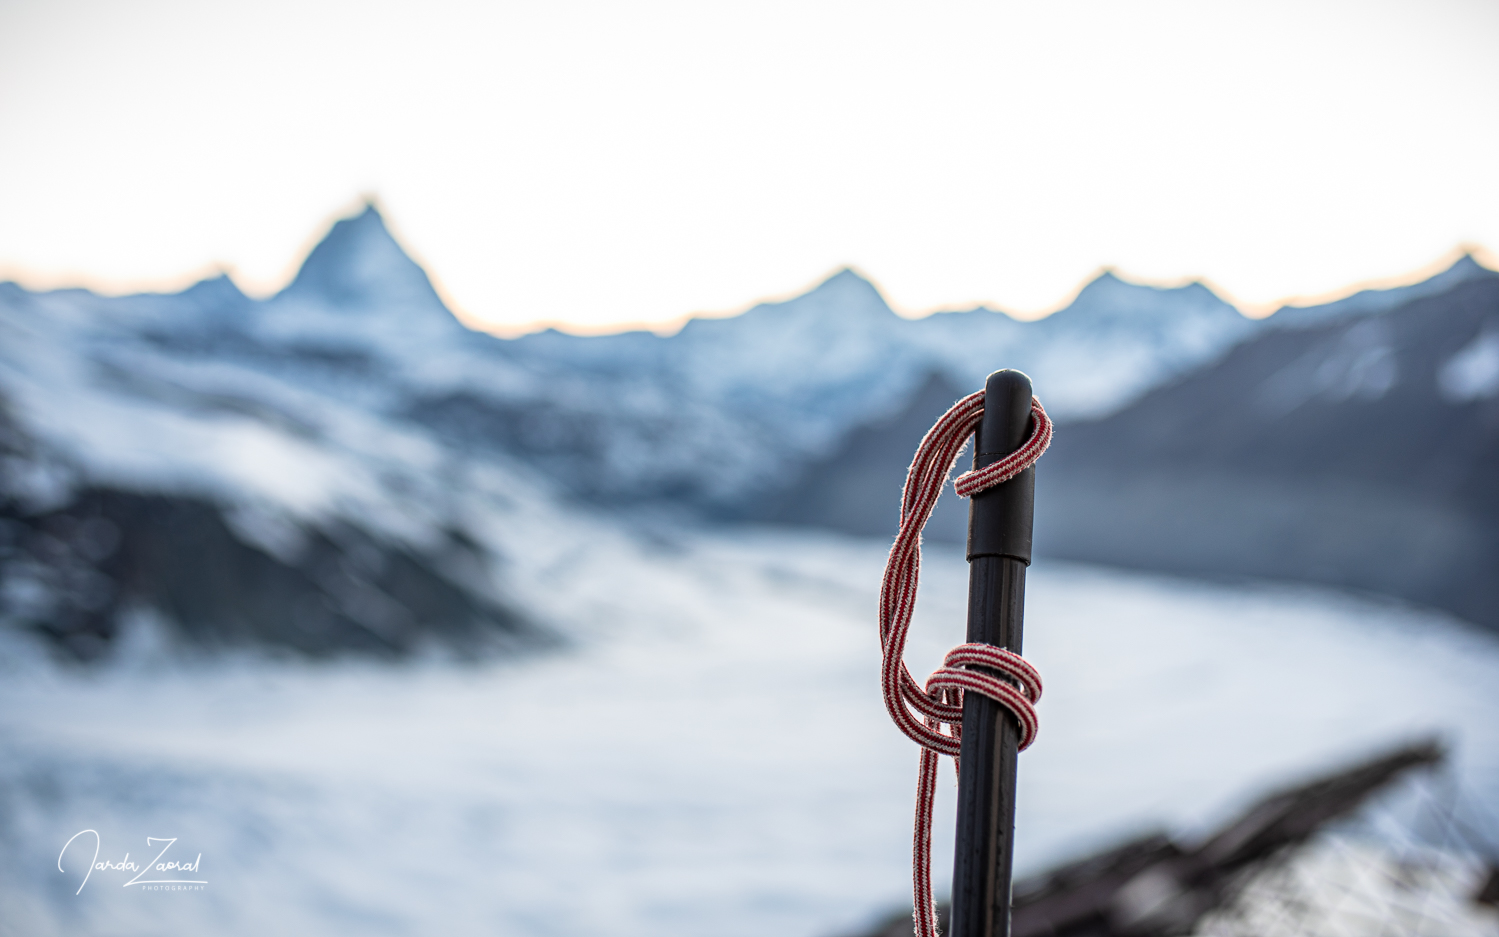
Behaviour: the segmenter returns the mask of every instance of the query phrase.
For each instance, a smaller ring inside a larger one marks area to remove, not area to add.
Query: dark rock
[[[1446,754],[1435,742],[1420,742],[1261,799],[1199,843],[1183,845],[1159,833],[1146,835],[1014,883],[1010,933],[1015,937],[1162,937],[1189,933],[1205,914],[1224,905],[1254,872],[1289,860],[1297,849],[1330,824],[1353,813],[1372,796],[1415,768],[1440,765]],[[894,914],[869,932],[867,937],[909,937],[912,926],[910,913]],[[945,923],[950,908],[939,904],[939,918]]]
[[[471,541],[452,535],[442,557],[417,555],[351,526],[303,530],[294,557],[279,557],[247,542],[235,532],[220,505],[200,498],[88,488],[61,509],[26,515],[10,505],[2,512],[6,545],[0,571],[7,588],[0,612],[11,623],[40,633],[69,655],[86,661],[105,655],[118,636],[123,616],[133,610],[151,610],[167,618],[179,638],[198,648],[277,648],[319,657],[347,653],[396,658],[433,644],[471,653],[538,642],[544,635],[521,616],[444,575],[444,568],[471,569],[481,562]]]
[[[243,510],[189,493],[136,492],[99,484],[78,485],[45,477],[67,475],[66,465],[52,464],[8,414],[0,404],[0,625],[39,633],[66,656],[86,661],[107,656],[131,613],[151,612],[165,619],[181,642],[197,647],[281,649],[318,657],[350,653],[396,658],[435,644],[467,654],[545,643],[549,636],[515,610],[496,600],[486,574],[491,559],[464,533],[452,530],[438,549],[421,552],[384,540],[349,523],[297,524],[284,518],[280,549],[269,548],[264,537],[247,536]]]

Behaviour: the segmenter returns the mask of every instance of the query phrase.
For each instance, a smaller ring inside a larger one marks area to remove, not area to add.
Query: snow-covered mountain
[[[447,450],[418,428],[388,419],[369,406],[359,359],[307,345],[276,352],[256,342],[238,321],[259,310],[222,280],[173,296],[106,300],[76,291],[38,295],[7,287],[0,294],[0,612],[5,625],[41,631],[81,658],[97,656],[129,625],[161,620],[206,644],[272,644],[315,654],[347,649],[404,654],[433,639],[458,645],[511,644],[541,635],[513,593],[505,564],[529,529],[567,530],[545,485],[498,459],[475,463]]]
[[[957,396],[1001,365],[1029,370],[1052,412],[1063,420],[1109,413],[1150,388],[1209,361],[1261,328],[1199,285],[1157,290],[1101,274],[1065,310],[1030,324],[984,308],[908,320],[893,313],[873,284],[847,269],[803,296],[724,319],[695,319],[669,338],[642,332],[585,338],[547,331],[508,341],[465,328],[370,207],[335,224],[285,291],[262,301],[248,298],[223,276],[176,294],[107,298],[78,289],[39,293],[0,283],[0,513],[3,517],[0,620],[41,631],[85,658],[108,646],[124,620],[161,618],[205,642],[268,642],[318,654],[349,647],[404,654],[431,638],[467,646],[540,637],[547,602],[528,571],[589,538],[630,535],[583,504],[668,505],[709,517],[766,519],[811,467],[830,457],[858,428],[905,414],[922,394]]]
[[[942,313],[914,321],[897,316],[870,282],[844,269],[801,298],[758,306],[730,319],[693,319],[676,335],[662,338],[645,332],[586,339],[550,331],[520,338],[513,347],[526,358],[616,386],[623,393],[652,386],[672,405],[706,405],[711,413],[734,422],[732,481],[721,490],[700,492],[706,504],[729,511],[784,483],[808,461],[831,451],[854,426],[899,412],[932,374],[942,375],[956,389],[977,389],[989,372],[1005,365],[1025,369],[1044,387],[1048,407],[1062,419],[1106,412],[1146,389],[1216,355],[1257,326],[1200,285],[1168,290],[1132,285],[1105,273],[1088,285],[1068,308],[1038,322],[1026,323],[987,309]],[[611,472],[600,495],[635,497],[649,490]],[[696,438],[705,429],[689,419],[684,426]]]
[[[1274,326],[1293,328],[1319,326],[1336,320],[1393,310],[1415,300],[1444,293],[1469,280],[1492,276],[1494,272],[1482,266],[1470,253],[1462,256],[1448,268],[1426,280],[1405,286],[1386,289],[1365,289],[1339,300],[1319,305],[1305,306],[1282,306],[1267,323]]]
[[[1235,574],[1319,582],[1379,592],[1450,611],[1470,621],[1499,629],[1499,336],[1499,275],[1487,271],[1383,313],[1352,320],[1337,317],[1300,331],[1271,331],[1239,346],[1214,365],[1151,393],[1108,419],[1074,424],[1059,435],[1037,484],[1037,549],[1054,555],[1196,574]]]
[[[1370,401],[1388,374],[1382,349],[1416,324],[1401,313],[1290,334],[1240,318],[1203,288],[1154,291],[1106,275],[1068,309],[1038,324],[983,309],[915,321],[898,318],[868,282],[848,271],[792,302],[694,323],[673,336],[578,338],[556,332],[503,341],[460,326],[372,211],[339,223],[286,291],[265,301],[246,298],[226,277],[172,295],[102,297],[0,284],[0,933],[854,934],[907,899],[914,748],[888,724],[876,681],[875,606],[885,542],[818,531],[663,523],[601,502],[763,518],[817,478],[819,504],[897,476],[930,415],[999,364],[1029,369],[1054,413],[1067,417],[1058,447],[1139,418],[1138,399],[1162,394],[1174,427],[1215,420],[1190,405],[1222,403],[1224,367],[1275,364],[1302,396],[1296,418]],[[1456,781],[1491,802],[1497,768],[1499,652],[1442,615],[1308,588],[1192,583],[1172,578],[1038,561],[1028,593],[1027,653],[1048,675],[1043,742],[1027,755],[1017,827],[1021,870],[1073,855],[1145,823],[1204,828],[1251,788],[1280,775],[1439,730],[1454,744]],[[1499,392],[1499,333],[1469,317],[1470,331],[1416,349],[1430,367],[1418,373],[1463,420],[1486,419]],[[163,632],[211,649],[251,647],[315,655],[446,655],[571,643],[576,652],[475,666],[303,666],[299,661],[183,661],[153,643]],[[200,857],[202,892],[142,895],[99,869],[83,890],[84,841],[68,838],[91,828],[101,838],[101,860],[139,859],[144,837],[178,836],[176,850]],[[960,550],[933,544],[911,644],[913,665],[938,662],[961,632],[968,572]],[[50,637],[54,648],[116,666],[84,670],[42,661],[16,630]],[[939,791],[936,853],[951,854],[951,785]],[[1394,349],[1399,380],[1425,366]],[[1289,425],[1271,422],[1250,448]]]
[[[612,532],[563,503],[563,492],[525,463],[491,452],[473,459],[413,421],[395,417],[442,359],[463,364],[462,347],[476,337],[451,318],[423,274],[392,241],[374,212],[337,226],[286,291],[266,302],[251,301],[221,277],[176,294],[104,298],[77,289],[35,294],[5,283],[0,294],[0,623],[42,633],[79,658],[96,658],[132,630],[164,628],[208,646],[268,645],[317,655],[347,651],[403,655],[435,645],[472,651],[553,642],[546,611],[557,606],[539,583],[558,557]],[[498,357],[486,377],[502,382],[505,362]]]
[[[1405,288],[1403,304],[1391,307],[1381,293],[1366,297],[1362,311],[1305,309],[1306,320],[1258,331],[1221,356],[1101,418],[1064,423],[1037,473],[1036,546],[1038,554],[1195,575],[1241,575],[1316,582],[1376,592],[1447,610],[1475,623],[1499,628],[1499,500],[1493,483],[1499,464],[1499,276],[1465,260],[1439,279],[1445,290]],[[957,391],[944,377],[936,377],[896,415],[855,428],[832,453],[807,465],[797,480],[765,503],[764,517],[771,520],[888,537],[895,532],[905,468],[922,435]],[[966,509],[951,498],[939,500],[926,537],[960,543],[966,535]]]
[[[1032,369],[1060,417],[1099,412],[1212,355],[1254,327],[1200,285],[1169,291],[1130,285],[1106,273],[1088,286],[1068,309],[1035,324],[983,309],[907,321],[894,314],[870,282],[845,269],[797,300],[761,305],[731,319],[698,319],[670,338],[642,332],[587,338],[546,331],[509,342],[465,329],[443,305],[423,271],[401,250],[372,206],[361,214],[335,224],[285,291],[265,301],[249,300],[225,277],[205,281],[180,294],[105,298],[75,289],[35,295],[8,284],[3,311],[16,328],[44,329],[82,358],[135,376],[175,368],[163,381],[212,394],[214,380],[265,381],[334,396],[346,404],[433,431],[461,448],[518,454],[584,496],[621,500],[666,496],[722,508],[785,478],[796,464],[831,447],[853,424],[896,411],[929,373],[942,372],[960,387],[979,386],[985,373],[1004,363]],[[200,373],[190,379],[181,372],[187,361]]]

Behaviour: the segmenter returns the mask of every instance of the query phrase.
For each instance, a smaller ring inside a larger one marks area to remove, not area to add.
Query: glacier
[[[866,926],[909,901],[909,837],[917,751],[889,722],[879,698],[874,610],[885,544],[875,540],[769,530],[736,535],[700,534],[651,551],[596,548],[588,560],[556,570],[554,616],[588,637],[570,653],[476,665],[272,662],[226,658],[186,665],[139,636],[116,667],[88,671],[39,665],[12,649],[0,692],[0,810],[7,847],[0,855],[1,934],[418,934],[833,935]],[[1031,569],[1026,652],[1047,678],[1039,742],[1022,757],[1017,852],[1023,873],[1156,824],[1188,833],[1219,821],[1264,787],[1405,739],[1437,733],[1457,751],[1449,777],[1482,804],[1499,795],[1499,643],[1437,614],[1312,588],[1211,584],[1040,561]],[[188,860],[201,852],[202,893],[145,893],[101,872],[78,895],[79,875],[57,871],[62,844],[81,829],[99,830],[109,859],[142,855],[146,837],[176,837]],[[961,635],[967,567],[958,549],[929,548],[908,663],[927,673]],[[944,766],[936,827],[939,884],[949,876],[954,785]]]

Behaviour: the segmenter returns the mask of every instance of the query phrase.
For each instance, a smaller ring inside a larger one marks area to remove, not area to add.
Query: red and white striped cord
[[[1041,675],[1018,654],[987,644],[962,644],[952,650],[922,688],[912,679],[903,659],[919,582],[921,533],[962,448],[983,416],[984,394],[981,390],[959,401],[941,417],[923,439],[911,463],[902,496],[900,529],[886,564],[880,599],[880,635],[883,653],[882,686],[885,705],[897,727],[921,746],[913,850],[914,917],[916,937],[937,937],[936,914],[931,885],[931,818],[939,754],[957,758],[960,748],[963,692],[974,691],[995,700],[1015,715],[1020,727],[1019,750],[1029,747],[1039,728],[1034,704],[1042,695]],[[1050,444],[1053,426],[1038,399],[1032,397],[1032,433],[1019,449],[993,464],[960,475],[953,484],[959,496],[966,497],[1013,478],[1035,463]],[[982,667],[1005,676],[1000,678],[969,667]]]

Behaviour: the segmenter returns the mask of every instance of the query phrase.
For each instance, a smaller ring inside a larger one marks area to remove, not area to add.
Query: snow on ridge
[[[194,334],[237,333],[244,322],[225,320],[226,309],[200,299],[243,297],[221,277],[172,296],[110,299],[85,293],[0,293],[0,406],[71,486],[106,485],[129,491],[200,497],[226,505],[258,505],[298,523],[317,525],[340,519],[401,543],[429,545],[450,519],[478,509],[452,507],[467,494],[446,492],[444,477],[463,470],[464,459],[419,425],[389,418],[392,391],[379,376],[338,373],[336,367],[285,356],[276,366],[195,338]],[[523,500],[544,505],[558,497],[549,485],[512,460],[490,456],[485,471],[500,471]],[[67,490],[55,489],[49,498],[66,502]],[[259,310],[228,310],[243,320]]]
[[[831,450],[852,429],[900,410],[931,373],[942,373],[955,387],[980,387],[987,372],[1005,366],[1027,371],[1052,414],[1063,420],[1104,415],[1148,389],[1209,361],[1260,327],[1198,283],[1165,289],[1130,283],[1107,271],[1088,283],[1069,307],[1033,323],[983,308],[906,320],[894,313],[874,285],[852,269],[841,270],[804,295],[721,319],[695,319],[670,338],[640,332],[587,338],[549,331],[508,340],[468,330],[445,308],[424,271],[404,252],[373,205],[333,226],[287,289],[264,302],[247,298],[223,276],[174,295],[106,298],[75,290],[33,295],[15,286],[0,295],[0,309],[16,327],[39,315],[56,342],[94,354],[114,342],[136,349],[134,367],[156,369],[150,361],[212,361],[275,377],[277,385],[366,411],[371,419],[418,424],[411,431],[530,460],[574,490],[615,500],[666,495],[723,507],[779,483],[805,462]]]
[[[360,214],[337,221],[310,253],[292,282],[277,296],[281,298],[314,299],[332,307],[353,309],[377,305],[390,305],[445,308],[425,272],[396,242],[374,204],[367,204]]]
[[[1423,281],[1408,285],[1384,289],[1365,289],[1339,300],[1311,306],[1284,305],[1265,321],[1276,327],[1306,327],[1344,318],[1386,312],[1413,300],[1442,293],[1470,280],[1499,276],[1499,272],[1483,267],[1471,253],[1463,255],[1446,269]]]
[[[397,417],[400,383],[378,364],[300,357],[286,346],[274,351],[215,316],[193,323],[188,305],[165,296],[159,309],[176,309],[183,328],[162,330],[164,315],[111,316],[121,304],[95,297],[0,293],[0,526],[11,559],[0,577],[0,633],[31,630],[84,660],[96,660],[120,642],[138,602],[174,623],[176,637],[214,647],[249,643],[312,653],[406,653],[449,640],[457,650],[522,647],[558,636],[556,610],[570,602],[548,594],[547,567],[589,545],[623,538],[609,521],[569,508],[556,484],[530,466],[498,453],[463,451],[416,421]],[[78,528],[104,524],[117,544],[95,556],[70,547]],[[215,581],[209,597],[185,599],[206,565]],[[92,600],[69,583],[95,583]]]
[[[908,320],[893,313],[875,286],[852,270],[841,271],[806,295],[724,319],[695,321],[671,338],[642,333],[586,338],[547,332],[508,341],[464,328],[443,305],[428,280],[371,210],[337,224],[290,288],[265,301],[248,298],[223,276],[176,294],[108,298],[77,290],[36,293],[0,284],[0,447],[12,423],[24,439],[23,449],[0,451],[0,494],[24,503],[23,522],[71,505],[78,492],[98,489],[211,503],[244,545],[284,559],[296,554],[299,530],[316,537],[348,527],[433,569],[448,570],[455,543],[538,609],[556,606],[547,566],[588,542],[629,536],[596,511],[575,510],[570,499],[636,506],[669,503],[717,517],[746,517],[857,428],[903,409],[935,372],[956,388],[977,388],[994,367],[1027,370],[1050,410],[1062,420],[1098,414],[1215,356],[1259,328],[1199,284],[1160,290],[1101,275],[1065,310],[1031,324],[983,308]],[[506,599],[487,585],[468,594]]]

